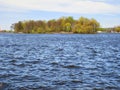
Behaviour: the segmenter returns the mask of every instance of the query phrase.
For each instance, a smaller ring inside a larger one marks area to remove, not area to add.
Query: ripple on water
[[[74,69],[79,69],[80,67],[81,66],[73,65],[64,65],[63,68]]]

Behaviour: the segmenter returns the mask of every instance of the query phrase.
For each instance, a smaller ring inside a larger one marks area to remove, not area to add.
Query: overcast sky
[[[10,26],[14,23],[19,22],[17,21],[30,20],[46,20],[59,18],[63,16],[73,16],[73,18],[77,19],[82,16],[89,18],[94,18],[100,23],[102,27],[113,27],[119,25],[120,25],[120,0],[0,0],[0,28],[3,29],[10,29]]]

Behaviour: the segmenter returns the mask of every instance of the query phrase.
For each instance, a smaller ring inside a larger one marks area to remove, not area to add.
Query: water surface
[[[84,34],[85,35],[77,34],[0,34],[0,89],[3,90],[120,90],[120,38],[120,34],[88,34],[90,35]]]

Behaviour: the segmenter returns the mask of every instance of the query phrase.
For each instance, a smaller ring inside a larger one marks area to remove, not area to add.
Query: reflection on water
[[[35,35],[29,34],[0,34],[0,90],[119,90],[120,88],[120,71],[119,73],[120,67],[120,35],[118,34],[98,34],[92,35],[68,34],[33,34]]]

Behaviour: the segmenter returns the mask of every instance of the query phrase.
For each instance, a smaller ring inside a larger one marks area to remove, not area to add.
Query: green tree
[[[67,23],[66,22],[65,27],[66,32],[70,32],[71,30],[71,23]]]
[[[13,29],[14,27],[15,32],[22,32],[23,28],[22,23],[20,20],[18,23],[13,24]]]

